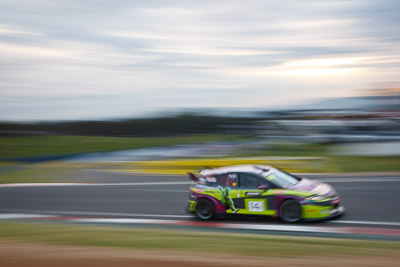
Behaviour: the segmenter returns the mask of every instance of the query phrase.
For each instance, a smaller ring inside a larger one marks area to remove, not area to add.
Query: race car
[[[293,223],[302,220],[313,220],[331,218],[344,213],[344,207],[340,205],[341,200],[334,188],[330,185],[319,181],[302,178],[273,167],[261,165],[239,165],[225,167],[204,169],[197,175],[188,172],[189,177],[196,183],[190,187],[190,194],[187,207],[187,212],[195,214],[200,220],[208,220],[223,217],[228,214],[257,215],[279,217],[286,222]]]

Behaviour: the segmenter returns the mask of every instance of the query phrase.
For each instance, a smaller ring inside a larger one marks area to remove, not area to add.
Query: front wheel
[[[205,199],[200,199],[197,203],[196,208],[196,212],[195,210],[196,216],[200,219],[205,220],[209,220],[215,217],[215,210],[214,206],[209,200]]]
[[[281,205],[280,210],[280,217],[281,217],[283,221],[287,222],[292,223],[296,222],[300,220],[302,216],[302,213],[300,204],[296,201],[292,199],[288,199],[290,200],[287,200]]]

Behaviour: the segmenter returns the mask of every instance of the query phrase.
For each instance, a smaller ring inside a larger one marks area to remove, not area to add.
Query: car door
[[[238,206],[237,208],[241,207],[242,209],[241,213],[245,214],[258,215],[274,215],[275,213],[273,191],[268,189],[271,188],[271,184],[265,179],[257,175],[249,173],[239,173],[239,179],[238,190],[236,190],[240,192],[240,197],[236,199]],[[264,185],[265,189],[259,189],[257,188]]]
[[[239,188],[238,187],[238,173],[230,172],[220,176],[224,178],[222,179],[218,179],[218,181],[223,181],[223,184],[219,184],[220,186],[224,188],[229,187],[230,189],[230,196],[234,204],[235,208],[239,208],[237,200],[241,197]],[[228,207],[227,209],[227,213],[231,213],[234,211]]]

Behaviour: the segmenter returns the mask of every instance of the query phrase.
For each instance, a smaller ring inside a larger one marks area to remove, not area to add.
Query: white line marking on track
[[[41,216],[46,217],[53,217],[65,215],[88,216],[115,216],[134,217],[173,218],[194,218],[193,215],[152,214],[130,213],[104,212],[80,211],[57,211],[35,210],[27,210],[17,209],[7,210],[6,208],[5,212],[14,212],[14,214],[0,214],[0,219],[7,219],[7,216],[15,216],[12,218],[32,218],[36,215],[39,219]],[[400,222],[374,221],[366,221],[344,220],[333,220],[328,223],[341,224],[369,225],[395,226],[400,226]],[[255,225],[258,227],[264,226],[266,225]],[[252,224],[247,227],[253,227],[254,224]],[[19,212],[27,214],[16,214]],[[146,220],[144,219],[137,219],[140,220]],[[131,219],[130,217],[125,219]],[[232,225],[231,223],[226,225]],[[281,227],[280,225],[275,227]],[[106,218],[109,219],[114,219],[112,218]]]
[[[400,222],[391,222],[373,221],[361,221],[343,220],[340,220],[336,221],[331,221],[331,223],[348,224],[353,224],[370,225],[378,225],[395,226],[400,226]]]
[[[240,224],[234,223],[230,224],[226,223],[213,223],[214,226],[220,228],[238,229],[247,230],[279,231],[304,232],[317,232],[332,233],[330,232],[339,233],[345,233],[345,231],[336,228],[324,227],[300,226],[275,225],[255,224],[247,225],[249,224]],[[64,221],[83,223],[103,223],[126,224],[156,224],[179,225],[185,225],[189,221],[176,220],[148,219],[126,218],[81,218],[73,219],[69,218]],[[58,217],[62,218],[62,216],[53,216],[38,214],[3,214],[4,219],[14,219],[33,218],[37,218]],[[190,227],[190,221],[189,224]]]
[[[56,220],[59,221],[77,223],[91,223],[114,224],[147,224],[160,225],[183,226],[207,228],[220,229],[252,230],[265,231],[295,232],[304,233],[317,233],[340,234],[352,234],[383,235],[397,237],[395,236],[400,236],[400,230],[396,230],[394,229],[387,231],[387,229],[371,228],[341,227],[324,227],[288,225],[255,224],[234,223],[202,222],[179,220],[148,219],[126,218],[74,218],[63,216],[52,216],[37,214],[0,214],[5,219],[13,219],[36,218],[40,219],[49,217],[57,217]]]
[[[119,218],[95,218],[93,219],[88,218],[84,219],[73,219],[69,221],[75,222],[94,223],[111,223],[132,224],[145,224],[149,223],[154,224],[162,224],[174,222],[178,222],[179,221],[169,220],[149,219],[139,219]]]
[[[220,228],[251,230],[274,231],[281,231],[302,232],[306,232],[343,233],[347,232],[344,230],[332,227],[323,227],[301,226],[274,225],[258,224],[239,224],[231,223],[233,224],[221,223],[214,223],[213,226]],[[140,224],[144,223],[155,224],[160,224],[177,225],[182,224],[186,225],[187,221],[173,220],[142,219],[106,218],[98,218],[90,219],[76,219],[70,220],[74,222],[97,223],[106,223],[129,224]],[[188,226],[192,225],[189,222]]]
[[[49,218],[60,217],[56,215],[52,215],[34,214],[0,214],[0,219],[16,219],[33,218]]]
[[[319,180],[323,182],[334,183],[347,183],[366,182],[400,182],[400,178],[329,178],[327,179],[321,179]]]
[[[9,184],[0,184],[0,187],[39,187],[56,186],[76,186],[85,185],[87,184],[77,183],[11,183]]]
[[[223,226],[224,228],[237,229],[259,230],[268,231],[285,231],[306,232],[323,232],[327,233],[331,232],[340,233],[346,233],[343,230],[332,227],[323,227],[301,226],[293,226],[281,225],[249,224],[224,224]]]
[[[104,186],[111,186],[115,185],[117,186],[124,185],[128,186],[133,185],[131,186],[138,185],[169,185],[188,184],[192,184],[194,183],[190,181],[186,181],[184,182],[144,182],[126,183],[111,183],[113,184],[107,183],[92,184],[88,184],[86,185]]]
[[[8,209],[2,211],[11,212],[28,212],[33,214],[37,213],[38,214],[51,214],[46,216],[56,215],[60,216],[65,215],[69,215],[74,216],[72,215],[87,216],[116,216],[137,217],[144,217],[167,218],[193,218],[193,216],[191,215],[172,215],[154,214],[150,214],[130,213],[126,213],[106,212],[102,212],[80,211],[58,211],[36,210],[27,210],[17,209],[7,210]]]
[[[70,186],[136,186],[157,185],[176,185],[185,184],[189,185],[194,183],[193,182],[187,181],[183,182],[144,182],[122,183],[22,183],[4,184],[0,184],[0,187],[49,187]]]
[[[134,188],[136,189],[134,189],[130,188],[125,190],[134,191],[153,192],[169,192],[180,193],[184,193],[188,194],[190,192],[187,190],[171,190],[155,189],[138,189]]]

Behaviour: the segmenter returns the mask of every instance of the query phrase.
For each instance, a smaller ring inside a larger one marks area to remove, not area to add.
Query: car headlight
[[[313,195],[306,197],[305,200],[316,201],[321,201],[327,199],[323,196],[319,195]]]

